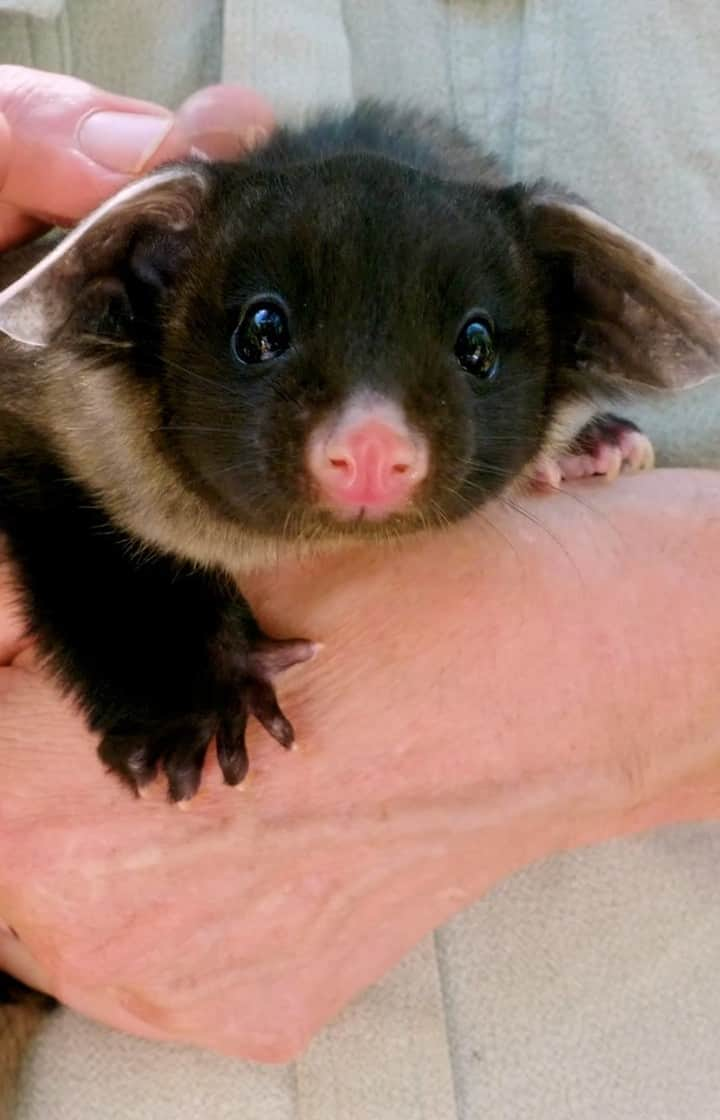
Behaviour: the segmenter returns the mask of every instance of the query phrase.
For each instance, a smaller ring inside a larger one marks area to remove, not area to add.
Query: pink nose
[[[425,442],[418,436],[412,436],[402,419],[392,422],[370,414],[349,423],[339,425],[326,440],[316,433],[310,440],[308,466],[322,503],[338,512],[350,515],[363,511],[372,518],[399,511],[407,505],[420,482],[427,476],[428,456]]]

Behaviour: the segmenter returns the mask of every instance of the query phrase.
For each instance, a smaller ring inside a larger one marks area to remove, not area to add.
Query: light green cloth
[[[62,10],[63,0],[0,0],[0,11],[18,11],[36,17],[47,19],[56,18]]]
[[[176,1047],[155,1046],[105,1031],[63,1011],[40,1039],[26,1074],[20,1120],[236,1120],[687,1120],[716,1120],[720,1113],[720,973],[715,964],[720,938],[720,829],[707,825],[674,829],[553,860],[516,876],[439,932],[323,1033],[303,1060],[286,1069],[263,1069]],[[120,91],[176,104],[197,87],[223,77],[250,83],[269,95],[282,116],[294,116],[319,103],[348,103],[365,93],[405,99],[445,112],[498,152],[519,177],[551,174],[585,195],[602,211],[664,251],[720,298],[720,127],[720,7],[700,0],[525,0],[305,0],[282,4],[257,0],[69,0],[54,22],[0,13],[0,60],[66,70]],[[671,402],[633,410],[655,437],[663,462],[720,465],[720,384],[711,384]]]

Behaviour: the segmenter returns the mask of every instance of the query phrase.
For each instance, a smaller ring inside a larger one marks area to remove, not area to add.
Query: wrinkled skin
[[[201,794],[185,812],[166,805],[162,788],[152,788],[148,800],[132,802],[89,761],[92,756],[81,722],[35,667],[32,648],[23,649],[3,594],[0,750],[0,849],[13,855],[0,863],[0,913],[22,941],[0,940],[6,962],[88,1015],[135,1033],[187,1041],[241,1057],[274,1061],[293,1058],[320,1027],[431,929],[514,870],[556,851],[674,821],[716,816],[720,783],[720,707],[715,671],[720,650],[718,475],[696,472],[658,472],[614,484],[582,483],[580,502],[568,496],[531,503],[539,526],[514,513],[492,510],[493,529],[478,520],[400,547],[389,556],[362,548],[243,584],[262,622],[313,630],[326,644],[320,658],[288,674],[280,691],[296,713],[301,751],[278,760],[267,738],[252,732],[253,777],[244,791],[224,788],[211,758]]]

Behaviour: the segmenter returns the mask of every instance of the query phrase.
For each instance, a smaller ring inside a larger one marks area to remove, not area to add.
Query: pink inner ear
[[[200,202],[209,185],[200,168],[180,166],[155,173],[123,189],[85,219],[36,265],[0,294],[0,331],[21,344],[34,347],[46,347],[56,331],[67,318],[72,302],[80,287],[91,272],[110,269],[115,255],[126,240],[129,227],[140,217],[157,222],[159,227],[180,230],[192,224]]]

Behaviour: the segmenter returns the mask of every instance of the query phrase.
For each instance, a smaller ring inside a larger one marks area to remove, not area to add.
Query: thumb
[[[176,115],[162,106],[109,93],[73,77],[30,70],[21,67],[0,64],[0,204],[32,218],[67,224],[74,222],[127,183],[129,178],[155,165],[199,149],[210,154],[231,126],[241,139],[272,122],[272,113],[263,98],[239,87],[215,87],[188,100]]]
[[[167,159],[176,156],[180,142],[166,144],[174,127],[174,116],[162,107],[109,94],[75,78],[34,71],[14,66],[0,66],[0,114],[4,117],[0,134],[0,202],[36,217],[50,215],[65,222],[77,219],[126,182],[128,177],[140,171],[161,147],[167,146]]]
[[[7,203],[0,202],[0,252],[41,232],[42,226],[40,222],[22,213],[15,207]],[[0,111],[0,187],[6,180],[9,168],[11,136],[9,124],[6,117]]]

